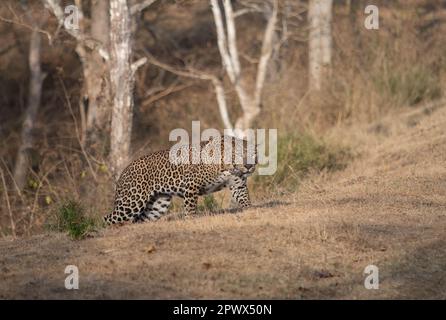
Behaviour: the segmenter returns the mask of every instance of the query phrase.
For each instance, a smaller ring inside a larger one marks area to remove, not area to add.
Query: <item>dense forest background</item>
[[[444,96],[446,73],[446,2],[438,0],[373,1],[379,9],[379,30],[369,30],[364,27],[366,0],[333,1],[331,26],[332,46],[331,63],[323,78],[323,86],[317,90],[310,87],[308,1],[279,1],[275,46],[268,64],[260,111],[253,122],[253,128],[278,128],[278,171],[273,177],[255,177],[251,183],[257,199],[296,191],[302,178],[310,171],[324,172],[344,168],[352,158],[360,156],[357,146],[362,142],[355,134],[354,126],[367,125],[369,134],[380,137],[388,134],[379,121],[401,111],[438,101]],[[0,164],[2,175],[0,187],[0,228],[2,235],[21,235],[41,231],[66,202],[82,204],[89,216],[97,218],[111,210],[116,175],[109,163],[110,145],[107,127],[89,144],[83,142],[83,109],[87,103],[85,92],[85,69],[79,55],[79,41],[60,26],[54,14],[39,1],[19,1],[7,0],[0,3]],[[191,129],[191,121],[200,119],[202,128],[224,129],[212,81],[180,74],[194,70],[215,75],[223,82],[230,117],[234,123],[241,113],[239,100],[222,66],[213,16],[208,1],[158,0],[132,15],[133,61],[146,57],[151,58],[135,71],[134,102],[130,150],[131,159],[155,150],[170,147],[169,132],[176,128]],[[40,34],[40,68],[43,75],[40,101],[32,127],[33,144],[25,149],[29,160],[25,186],[19,189],[13,179],[18,152],[23,143],[23,126],[29,104],[31,75],[29,55],[35,29]],[[263,12],[248,12],[236,18],[237,42],[241,64],[249,86],[253,86],[249,79],[255,79],[267,17]],[[91,1],[75,1],[83,7],[82,28],[88,31],[96,16],[91,11]],[[238,10],[263,2],[232,1],[233,7]],[[71,5],[71,1],[62,1],[61,6]],[[142,1],[128,1],[134,6]]]

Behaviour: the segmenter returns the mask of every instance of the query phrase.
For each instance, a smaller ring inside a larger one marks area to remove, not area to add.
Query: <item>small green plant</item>
[[[203,200],[202,204],[198,206],[198,211],[213,211],[219,209],[220,207],[217,201],[212,194],[210,195],[206,195]]]
[[[94,219],[90,218],[86,216],[83,207],[79,203],[73,200],[68,200],[60,206],[57,210],[54,218],[52,222],[50,222],[48,226],[50,230],[56,230],[62,232],[67,232],[71,238],[77,240],[82,239],[96,226]]]

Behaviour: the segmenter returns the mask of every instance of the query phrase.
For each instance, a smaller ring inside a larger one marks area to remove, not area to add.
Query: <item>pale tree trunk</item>
[[[87,35],[84,30],[74,30],[65,28],[66,32],[75,38],[78,43],[76,50],[83,64],[84,70],[84,94],[88,99],[88,109],[86,113],[81,103],[81,110],[83,138],[83,144],[90,139],[93,143],[105,139],[110,132],[110,153],[109,157],[112,171],[117,173],[124,167],[128,160],[130,151],[130,142],[132,126],[134,74],[138,67],[145,63],[147,59],[143,58],[131,64],[132,49],[131,14],[136,14],[153,4],[156,0],[148,0],[135,4],[130,10],[126,0],[92,0],[91,15],[91,35]],[[64,16],[59,0],[42,0],[56,17],[60,27],[64,25]],[[75,0],[80,16],[80,20],[82,20],[81,0]],[[103,131],[106,135],[100,135]]]
[[[96,50],[86,52],[82,47],[77,50],[82,50],[83,54],[84,95],[87,102],[86,120],[84,125],[83,142],[91,152],[98,151],[103,151],[104,145],[108,139],[104,138],[108,136],[110,130],[111,110],[110,89],[108,63]],[[91,36],[94,40],[99,42],[104,49],[108,49],[110,32],[109,25],[109,5],[108,1],[100,0],[92,0],[91,5]]]
[[[34,140],[33,133],[34,125],[36,121],[37,114],[39,107],[41,98],[42,86],[43,81],[46,75],[41,70],[40,52],[41,50],[41,38],[40,34],[37,30],[33,30],[30,41],[29,56],[29,64],[30,76],[29,91],[27,107],[23,124],[21,136],[21,143],[17,155],[13,173],[14,179],[19,190],[22,190],[25,185],[29,164],[29,152],[33,147]]]
[[[77,40],[76,52],[81,60],[83,71],[83,83],[82,94],[80,103],[81,125],[81,139],[82,147],[87,146],[90,152],[103,148],[110,128],[111,110],[111,106],[108,62],[109,58],[108,47],[110,31],[109,28],[109,1],[103,0],[91,0],[91,15],[90,32],[86,32],[81,0],[75,0],[78,13],[79,29],[68,28],[64,23],[65,19],[64,11],[59,0],[43,0],[47,8],[49,8],[57,19],[60,27],[64,28],[66,32]]]
[[[331,64],[332,48],[332,37],[331,30],[332,10],[333,0],[309,0],[308,18],[310,30],[309,31],[309,88],[315,90],[320,90],[324,79],[328,72]]]
[[[128,164],[130,153],[131,137],[133,113],[134,100],[133,99],[134,75],[138,67],[146,62],[146,58],[141,59],[131,64],[132,52],[132,36],[131,29],[132,25],[130,11],[126,0],[110,0],[110,73],[111,93],[113,105],[111,124],[111,130],[110,161],[113,172],[117,175]]]
[[[180,76],[211,81],[214,87],[217,102],[221,119],[225,128],[231,131],[233,135],[244,137],[247,129],[251,128],[253,122],[260,111],[261,106],[262,94],[270,60],[275,47],[274,41],[278,38],[275,33],[275,28],[277,23],[278,7],[278,0],[264,1],[271,7],[264,12],[268,20],[264,33],[262,47],[255,80],[255,85],[252,87],[247,85],[246,74],[243,74],[239,58],[236,33],[235,18],[240,15],[251,11],[250,9],[233,12],[232,5],[230,0],[221,0],[222,4],[220,7],[219,0],[210,0],[217,36],[217,43],[223,66],[233,88],[237,95],[242,111],[242,115],[238,118],[233,127],[229,114],[225,92],[222,80],[215,75],[190,68],[179,69],[160,61],[154,57],[148,52],[146,52],[149,62],[163,69]],[[254,12],[261,12],[257,8]]]
[[[257,69],[257,73],[254,88],[249,88],[241,67],[237,47],[237,42],[235,22],[235,16],[230,0],[222,0],[223,14],[218,0],[210,0],[212,10],[217,34],[217,42],[223,65],[230,81],[236,91],[242,110],[242,116],[235,121],[234,134],[238,136],[244,137],[247,129],[249,129],[256,117],[260,113],[261,101],[261,96],[269,63],[274,47],[273,41],[275,33],[275,28],[277,20],[278,6],[278,0],[272,0],[272,9],[267,24],[264,35],[259,63]]]

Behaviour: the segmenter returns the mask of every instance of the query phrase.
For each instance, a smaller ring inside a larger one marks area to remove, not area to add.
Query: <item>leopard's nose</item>
[[[246,169],[248,169],[248,171],[252,171],[250,170],[254,168],[254,164],[245,164]]]

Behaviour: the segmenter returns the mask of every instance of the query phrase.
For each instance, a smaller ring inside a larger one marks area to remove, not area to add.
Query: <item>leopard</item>
[[[196,213],[197,209],[198,197],[208,195],[229,187],[231,195],[231,205],[237,207],[242,210],[251,206],[251,202],[247,184],[247,178],[254,173],[257,163],[257,152],[255,147],[250,149],[249,140],[221,134],[198,144],[184,144],[176,148],[171,148],[154,152],[141,157],[131,162],[122,172],[117,182],[115,191],[114,210],[103,218],[106,225],[130,223],[139,223],[147,221],[156,221],[165,215],[169,210],[173,196],[183,198],[184,214],[186,218]]]

